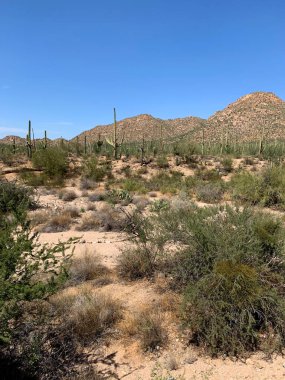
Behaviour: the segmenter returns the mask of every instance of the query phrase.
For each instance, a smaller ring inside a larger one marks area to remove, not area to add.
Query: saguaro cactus
[[[43,146],[45,150],[47,147],[47,133],[45,129],[44,134],[44,146]]]
[[[113,137],[112,139],[106,138],[106,142],[113,147],[114,157],[116,161],[118,158],[118,154],[119,148],[122,144],[124,139],[124,133],[121,140],[121,143],[118,143],[117,128],[116,114],[116,110],[114,107],[114,122]]]
[[[28,158],[31,159],[32,157],[32,148],[31,131],[31,122],[29,119],[28,128],[28,133],[26,138],[27,154]]]

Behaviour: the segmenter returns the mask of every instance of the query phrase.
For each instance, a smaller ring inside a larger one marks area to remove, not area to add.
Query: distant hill
[[[228,106],[223,110],[217,112],[208,119],[207,138],[213,140],[220,138],[228,132],[229,137],[236,138],[240,141],[252,141],[260,138],[264,129],[266,139],[285,138],[285,102],[273,93],[269,92],[256,92],[244,96]]]
[[[203,132],[206,141],[217,141],[225,140],[227,135],[229,140],[246,141],[251,141],[258,140],[264,131],[266,139],[285,139],[285,102],[280,98],[271,92],[255,92],[244,96],[229,105],[224,109],[217,112],[206,120],[201,118],[192,116],[181,118],[163,120],[148,114],[143,114],[121,120],[117,122],[119,143],[124,137],[124,141],[140,141],[143,137],[147,140],[157,140],[162,136],[164,140],[183,139],[189,139],[193,141],[201,141]],[[95,142],[99,139],[104,140],[113,136],[113,124],[99,125],[74,137],[71,141],[75,141],[78,139],[82,144],[85,135],[89,142]],[[0,143],[12,143],[14,136],[6,136]],[[16,144],[25,143],[25,139],[16,137]]]
[[[184,134],[196,129],[201,129],[206,122],[207,121],[197,117],[189,117],[165,120],[157,118],[147,114],[142,114],[134,117],[127,118],[117,122],[118,134],[119,142],[124,136],[124,141],[136,141],[140,140],[144,137],[147,140],[155,140],[159,139],[161,135],[165,139]],[[100,138],[103,139],[113,136],[113,124],[108,124],[110,125],[98,126],[82,133],[73,139],[74,142],[78,138],[82,143],[86,134],[89,141],[92,140],[96,141]]]

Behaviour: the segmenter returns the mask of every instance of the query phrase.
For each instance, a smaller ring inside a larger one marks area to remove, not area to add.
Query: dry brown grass
[[[62,213],[54,216],[48,221],[46,223],[41,229],[41,232],[51,233],[56,232],[60,232],[64,231],[69,230],[72,222],[72,217],[69,211],[63,211]]]
[[[157,348],[157,346],[162,347],[167,343],[167,334],[166,330],[163,325],[163,316],[161,312],[157,309],[144,308],[133,315],[129,315],[123,323],[122,328],[123,332],[130,336],[138,338],[140,342],[141,346],[144,351],[150,350],[151,351]]]
[[[122,317],[122,306],[120,302],[112,298],[110,295],[98,293],[94,293],[91,288],[83,287],[78,294],[64,294],[58,295],[51,300],[51,301],[58,312],[62,317],[61,323],[65,325],[66,329],[71,330],[73,333],[79,340],[84,341],[100,337],[110,332],[112,328]]]
[[[62,190],[61,192],[60,190],[58,197],[59,195],[59,198],[66,202],[72,201],[77,198],[77,195],[75,191],[73,190]]]
[[[100,220],[99,220],[96,212],[92,212],[83,216],[81,223],[79,226],[77,226],[76,230],[81,231],[98,230],[98,229],[100,226]]]
[[[95,252],[91,252],[85,249],[85,252],[79,257],[73,259],[71,264],[70,271],[71,282],[75,282],[75,283],[87,281],[97,279],[102,277],[106,277],[109,272],[108,268],[102,264],[99,256]]]

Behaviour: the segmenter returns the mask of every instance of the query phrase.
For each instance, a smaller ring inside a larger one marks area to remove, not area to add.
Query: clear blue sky
[[[192,115],[206,117],[247,93],[255,91],[272,91],[285,100],[285,0],[78,0],[0,0],[0,138],[10,133],[24,136],[29,118],[37,135],[41,135],[46,128],[50,137],[71,137],[98,124],[112,123],[112,108],[116,106],[118,119],[143,113],[148,113],[161,118],[172,118]]]

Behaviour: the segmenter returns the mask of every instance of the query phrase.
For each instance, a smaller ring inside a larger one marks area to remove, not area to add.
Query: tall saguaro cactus
[[[113,138],[111,139],[106,138],[106,142],[113,147],[114,157],[116,161],[118,158],[119,147],[122,145],[124,138],[124,133],[121,140],[121,143],[118,143],[117,128],[116,114],[116,110],[114,107],[114,125],[113,134]]]
[[[29,119],[28,128],[28,133],[26,138],[27,154],[28,158],[31,159],[32,157],[32,148],[31,131],[31,122]]]

